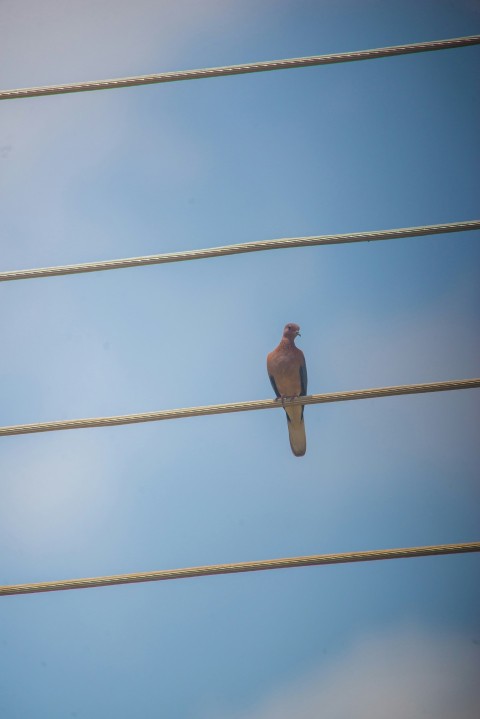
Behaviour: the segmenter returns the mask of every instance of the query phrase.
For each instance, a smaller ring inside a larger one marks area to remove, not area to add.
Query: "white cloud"
[[[102,440],[91,433],[83,433],[82,438],[75,437],[67,438],[61,443],[54,438],[42,437],[42,441],[29,443],[28,452],[19,453],[19,444],[3,452],[0,467],[2,502],[0,509],[0,518],[2,541],[27,554],[45,551],[65,551],[66,545],[76,549],[79,536],[85,544],[92,540],[91,527],[109,521],[114,513],[116,492]]]
[[[200,3],[189,0],[144,0],[138,5],[126,0],[76,0],[66,3],[61,0],[44,0],[40,3],[30,0],[3,0],[0,33],[2,63],[1,86],[7,87],[87,80],[162,70],[162,66],[153,68],[147,64],[152,55],[163,64],[180,57],[192,35],[200,33],[216,19],[224,23],[233,22],[244,14],[240,4],[229,0],[204,0]]]
[[[92,206],[100,205],[100,215],[106,222],[119,205],[118,189],[109,191],[120,165],[128,176],[139,172],[139,183],[147,187],[157,186],[159,174],[171,183],[181,183],[202,171],[206,153],[188,128],[179,126],[168,105],[148,112],[142,104],[146,94],[134,89],[4,102],[0,124],[0,191],[10,211],[3,218],[10,241],[4,249],[2,264],[5,268],[24,265],[18,255],[29,257],[34,264],[75,261],[65,248],[76,243],[81,246],[87,238],[98,246],[100,255],[114,242],[98,217],[92,215]],[[59,0],[47,0],[41,3],[3,0],[0,27],[0,87],[8,88],[99,79],[188,67],[192,40],[211,35],[217,25],[228,26],[240,22],[245,15],[241,5],[232,1],[210,0],[200,3],[190,1],[142,0],[140,7],[125,0],[110,0],[64,3]],[[52,260],[54,251],[60,253],[58,260]]]
[[[478,682],[478,671],[480,667],[480,647],[470,637],[445,633],[441,634],[410,626],[405,626],[382,634],[364,637],[354,642],[348,651],[334,663],[320,666],[266,698],[260,706],[244,713],[235,715],[235,719],[332,719],[417,719],[423,718],[440,719],[476,719],[480,711],[480,688]]]

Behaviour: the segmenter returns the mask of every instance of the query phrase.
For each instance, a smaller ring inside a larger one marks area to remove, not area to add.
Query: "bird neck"
[[[293,338],[283,336],[280,342],[280,347],[287,349],[292,348],[290,347],[295,347],[295,343]]]

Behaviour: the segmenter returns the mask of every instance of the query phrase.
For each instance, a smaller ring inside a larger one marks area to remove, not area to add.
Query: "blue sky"
[[[279,237],[373,230],[478,218],[480,99],[478,80],[479,46],[375,61],[156,86],[3,102],[0,109],[1,270],[149,254]],[[300,460],[291,455],[283,411],[256,412],[121,427],[3,438],[0,443],[0,583],[5,584],[307,554],[478,540],[478,390],[307,407],[307,455]],[[0,713],[8,719],[130,716],[200,719],[367,718],[478,717],[480,648],[478,556],[471,555],[284,571],[6,598],[0,606]],[[358,245],[301,249],[0,285],[0,424],[116,414],[271,397],[264,361],[288,321],[300,323],[311,393],[479,376],[479,231]],[[1,0],[0,85],[4,89],[353,50],[479,33],[480,3],[474,0],[249,1],[92,2]]]

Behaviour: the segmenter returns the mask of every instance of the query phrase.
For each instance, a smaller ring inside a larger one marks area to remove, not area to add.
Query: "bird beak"
[[[296,336],[301,336],[300,332],[298,330],[296,333]]]

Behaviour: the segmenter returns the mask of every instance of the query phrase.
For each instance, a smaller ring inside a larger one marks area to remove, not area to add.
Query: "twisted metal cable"
[[[56,85],[5,90],[0,92],[0,100],[12,99],[109,89],[142,85],[234,75],[349,62],[430,51],[458,48],[480,43],[480,34],[464,37],[415,43],[358,51],[338,53],[279,60],[191,70],[169,72],[121,78]]]
[[[53,421],[0,427],[0,436],[6,436],[73,429],[106,427],[136,423],[191,417],[257,410],[278,408],[282,406],[279,400],[268,399],[215,405],[157,411],[142,413],[92,418]],[[476,388],[480,388],[480,378],[468,379],[429,383],[394,386],[359,390],[320,394],[285,400],[285,405],[292,404],[296,405],[301,404],[306,405],[414,394]]]
[[[330,235],[273,239],[218,247],[136,257],[59,266],[0,272],[0,282],[91,272],[119,269],[124,268],[218,257],[260,251],[301,247],[387,240],[419,236],[476,230],[480,229],[480,220],[472,220],[440,224],[420,226],[387,230]]]
[[[476,552],[480,551],[480,542],[463,543],[355,552],[306,556],[247,562],[202,566],[187,568],[154,571],[56,581],[0,586],[0,596],[26,594],[73,589],[89,588],[146,582],[228,574],[276,569],[323,565],[431,556]]]

